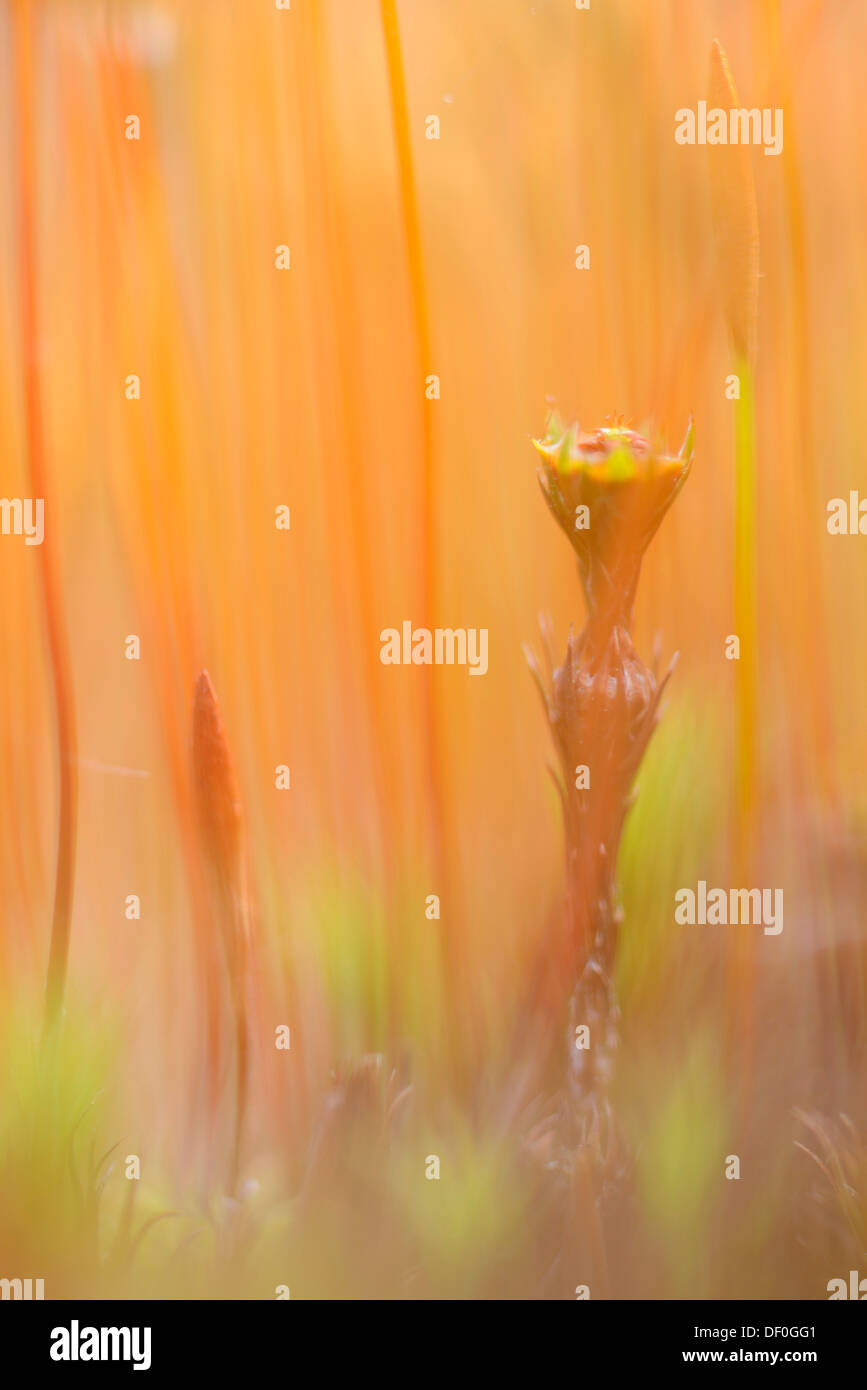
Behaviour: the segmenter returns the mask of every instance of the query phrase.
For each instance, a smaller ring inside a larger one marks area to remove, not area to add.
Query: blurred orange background
[[[566,0],[404,0],[398,7],[432,349],[442,398],[427,402],[417,342],[382,25],[375,0],[295,0],[287,13],[268,3],[45,2],[32,4],[37,353],[45,431],[46,533],[58,559],[77,730],[79,796],[69,995],[93,1022],[119,1029],[119,1114],[160,1162],[189,1179],[208,1147],[187,1111],[201,1029],[189,767],[193,683],[206,667],[219,696],[245,807],[261,1025],[254,1111],[258,1143],[296,1122],[337,1057],[407,1046],[432,1077],[453,1049],[471,1075],[506,1043],[517,994],[562,894],[562,835],[547,730],[522,651],[549,610],[560,645],[584,616],[573,562],[540,503],[532,446],[551,404],[589,429],[616,412],[679,448],[691,411],[697,424],[693,475],[645,561],[635,637],[641,655],[680,653],[655,765],[659,789],[626,856],[625,987],[654,991],[668,937],[641,938],[642,893],[669,922],[669,866],[709,877],[724,860],[729,812],[733,673],[723,648],[732,629],[733,417],[724,382],[732,367],[710,217],[707,151],[674,143],[675,111],[706,97],[711,39],[725,45],[743,106],[785,108],[783,154],[752,153],[761,245],[757,406],[760,836],[766,880],[791,889],[785,950],[812,951],[855,934],[865,883],[855,845],[864,821],[866,619],[861,541],[826,534],[826,502],[867,484],[861,437],[867,345],[863,75],[867,9],[825,0],[615,0],[582,13]],[[36,547],[0,541],[0,799],[0,971],[6,1000],[41,992],[54,884],[58,755]],[[19,189],[13,5],[0,18],[3,119],[0,125],[0,434],[4,496],[30,496],[21,367]],[[403,623],[489,628],[488,674],[382,666],[379,632]],[[851,906],[830,918],[806,905],[824,902],[844,851]],[[292,1087],[270,1040],[280,1022],[293,1026]],[[441,781],[443,857],[433,852],[431,765]],[[432,509],[427,513],[422,447],[425,411],[432,431]],[[714,847],[680,854],[702,815]],[[429,893],[441,894],[442,921],[424,918]],[[276,765],[291,766],[291,791],[275,790]],[[124,658],[127,635],[141,636],[141,661]],[[141,921],[125,919],[124,900],[141,895]],[[447,958],[458,982],[453,1000],[440,975]],[[576,245],[590,246],[590,270],[575,269]],[[291,531],[274,527],[279,505],[291,507]],[[140,117],[141,139],[124,138],[128,115]],[[141,377],[141,400],[124,396],[131,373]],[[275,269],[280,244],[291,248],[291,270]],[[427,116],[440,118],[439,140],[424,138]],[[425,525],[434,537],[425,581]]]

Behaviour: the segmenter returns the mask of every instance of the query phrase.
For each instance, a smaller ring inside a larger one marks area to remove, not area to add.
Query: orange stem
[[[431,360],[430,328],[421,241],[420,222],[409,131],[409,117],[395,0],[380,0],[397,157],[400,197],[409,268],[413,318],[420,377],[428,376]],[[422,549],[422,624],[427,626],[435,589],[435,540],[433,424],[430,410],[425,407],[422,411],[423,494]],[[443,856],[443,797],[441,775],[437,753],[436,716],[432,679],[424,681],[423,714],[425,724],[431,812],[432,858],[435,871],[440,872]]]
[[[67,645],[61,610],[59,574],[53,527],[50,519],[39,553],[39,571],[53,685],[59,760],[59,808],[56,877],[52,929],[46,981],[44,1037],[53,1037],[61,1015],[67,973],[74,874],[77,797],[77,747]],[[18,123],[18,248],[20,287],[20,335],[23,370],[26,446],[29,484],[34,500],[48,497],[37,314],[35,250],[35,146],[33,116],[33,29],[30,0],[18,0],[14,7],[14,74]]]

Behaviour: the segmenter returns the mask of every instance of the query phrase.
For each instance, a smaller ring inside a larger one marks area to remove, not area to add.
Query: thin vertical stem
[[[751,885],[757,805],[757,522],[755,412],[752,366],[744,356],[735,363],[740,382],[740,397],[735,403],[735,509],[734,606],[735,630],[740,640],[740,658],[735,664],[735,724],[734,871],[739,886]],[[752,1071],[753,1019],[753,941],[747,932],[735,938],[730,979],[734,1007],[740,1024],[739,1045],[746,1091]]]
[[[421,242],[420,223],[411,148],[406,90],[395,0],[380,0],[397,158],[401,207],[408,262],[417,358],[422,380],[429,374],[431,362],[429,315]],[[435,543],[433,427],[430,409],[422,408],[423,505],[421,563],[422,623],[427,626],[436,588]],[[440,870],[443,854],[443,801],[441,775],[437,754],[436,717],[431,673],[426,673],[423,696],[431,811],[432,857],[435,869]]]
[[[206,670],[197,677],[193,706],[192,769],[201,855],[208,879],[212,920],[221,942],[233,1015],[236,1056],[236,1098],[229,1189],[234,1194],[239,1176],[249,1085],[249,1048],[248,993],[250,956],[247,861],[244,830],[239,793],[228,741],[213,686]]]
[[[749,151],[747,147],[709,148],[711,206],[719,245],[721,280],[730,336],[740,389],[735,405],[734,619],[741,648],[735,670],[735,769],[733,845],[734,869],[739,884],[750,884],[755,852],[758,791],[757,726],[758,649],[757,596],[757,511],[754,376],[757,353],[759,265],[760,250],[757,202]],[[745,1086],[750,1083],[753,1022],[753,948],[745,933],[737,938],[730,958],[728,983],[733,1017],[737,1024],[731,1041],[740,1051]],[[713,105],[734,110],[740,105],[727,58],[718,40],[711,47],[709,98]]]
[[[825,803],[836,815],[840,804],[834,757],[834,729],[828,684],[827,635],[821,616],[827,607],[820,556],[820,533],[811,522],[820,497],[814,438],[812,393],[807,387],[811,379],[811,339],[807,284],[807,247],[797,128],[793,120],[787,123],[781,158],[790,258],[788,307],[791,315],[790,351],[796,386],[794,458],[801,482],[794,495],[799,521],[798,546],[805,560],[796,568],[791,580],[799,582],[797,636],[803,665],[799,677],[799,690],[806,694],[811,737],[805,753],[803,739],[794,755],[807,759],[807,771],[814,771]],[[787,113],[795,110],[789,63],[785,62],[781,49],[781,0],[765,0],[757,33],[770,67],[769,85],[778,88],[778,103]],[[804,43],[809,40],[817,14],[816,8],[804,18]]]
[[[38,561],[55,705],[59,762],[59,810],[55,892],[45,998],[44,1038],[49,1041],[55,1034],[62,1012],[67,972],[74,873],[77,802],[77,764],[76,737],[67,645],[61,610],[59,574],[53,520],[49,517]],[[13,12],[13,46],[18,155],[18,251],[20,290],[20,340],[22,357],[26,448],[29,485],[34,499],[48,498],[40,361],[36,285],[36,159],[34,129],[33,24],[30,0],[16,0]]]
[[[756,750],[756,664],[757,622],[756,614],[757,570],[755,419],[752,370],[746,359],[737,363],[741,397],[735,402],[735,553],[734,596],[735,629],[741,641],[740,659],[736,665],[737,777],[736,807],[738,816],[736,856],[738,870],[746,869],[750,859],[750,836],[755,814]]]

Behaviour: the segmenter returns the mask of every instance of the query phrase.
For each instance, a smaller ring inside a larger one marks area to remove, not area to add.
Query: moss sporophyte
[[[559,1119],[562,1159],[589,1145],[603,1162],[611,1155],[614,1133],[609,1091],[618,1039],[618,1015],[613,978],[620,912],[616,904],[616,861],[631,785],[657,720],[660,698],[672,668],[662,679],[638,657],[631,635],[635,596],[644,553],[689,473],[693,456],[692,421],[679,454],[672,455],[617,421],[589,433],[550,417],[545,438],[534,442],[542,462],[540,477],[545,501],[576,555],[587,608],[587,622],[579,634],[570,633],[563,659],[557,666],[548,647],[546,674],[532,661],[560,764],[559,786],[564,813],[567,871],[567,930],[563,978],[570,982],[566,1077]]]

